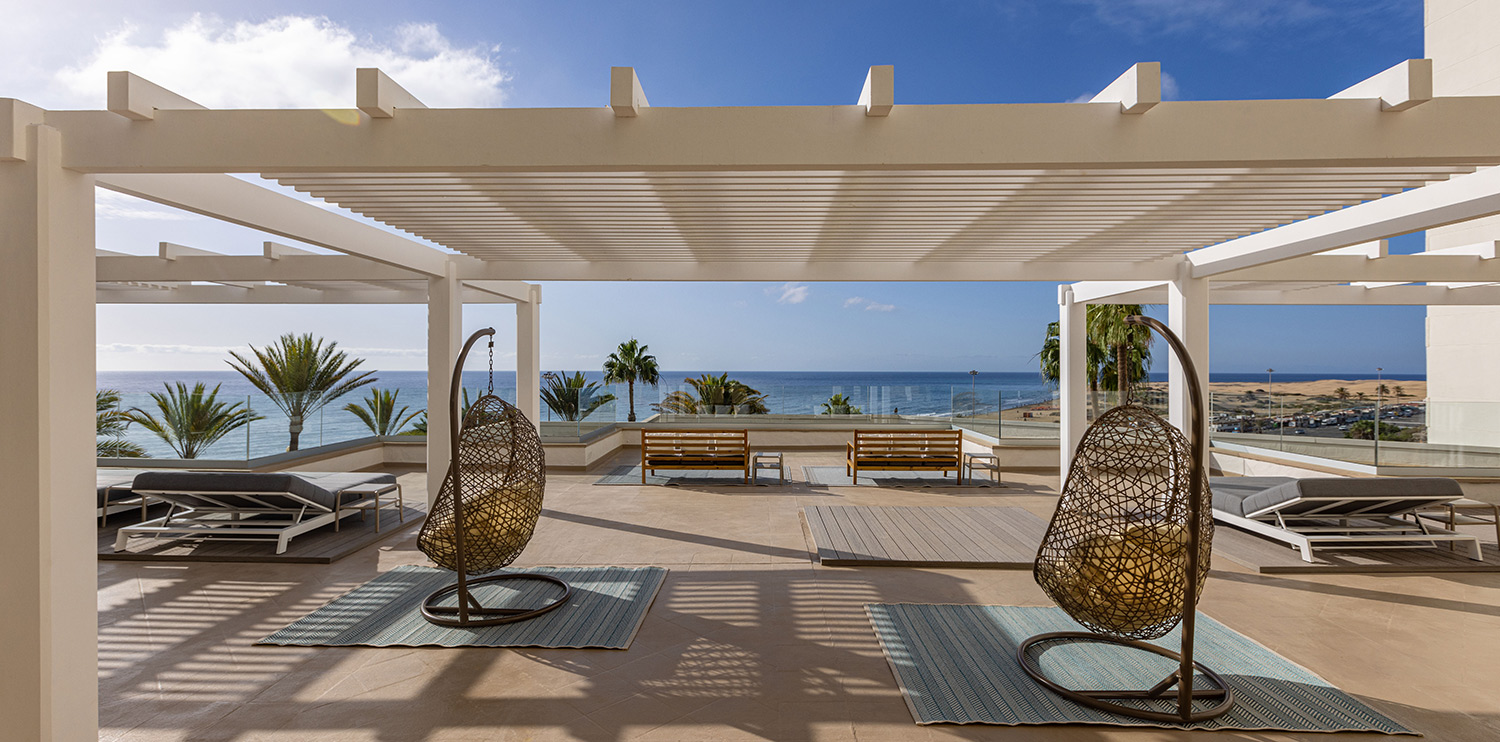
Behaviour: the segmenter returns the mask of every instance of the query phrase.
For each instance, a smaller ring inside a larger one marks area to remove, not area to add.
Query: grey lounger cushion
[[[391,485],[396,483],[396,476],[392,474],[365,472],[287,472],[290,474],[304,479],[330,492],[336,492],[353,487],[370,484]],[[344,503],[358,499],[345,496]]]
[[[142,473],[135,478],[133,489],[143,492],[186,493],[171,496],[172,501],[191,507],[210,507],[239,504],[249,508],[264,507],[255,501],[278,508],[295,508],[303,504],[292,498],[278,497],[273,493],[285,493],[296,496],[330,509],[335,506],[335,493],[292,473],[228,472],[197,472],[157,471]],[[212,500],[193,497],[194,493],[212,496]],[[246,494],[244,498],[235,497],[237,493]]]
[[[1375,513],[1392,515],[1447,499],[1457,499],[1463,496],[1461,487],[1453,479],[1390,477],[1362,478],[1332,477],[1299,479],[1280,477],[1216,477],[1211,480],[1214,509],[1248,518],[1275,508],[1286,514],[1294,514],[1302,510],[1316,510],[1318,515],[1332,517],[1345,513]],[[1330,507],[1324,502],[1311,502],[1306,509],[1293,506],[1277,508],[1295,500],[1312,499],[1348,498],[1360,501],[1345,507]],[[1377,511],[1369,511],[1371,503],[1381,503]]]

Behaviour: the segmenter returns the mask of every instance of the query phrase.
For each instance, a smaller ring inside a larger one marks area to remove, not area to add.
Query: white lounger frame
[[[148,509],[151,504],[151,499],[143,495],[138,496],[133,499],[110,500],[114,493],[120,490],[131,491],[133,479],[126,479],[106,486],[105,507],[96,508],[96,515],[100,520],[100,528],[106,527],[108,515],[140,509],[142,522],[146,519]]]
[[[213,538],[217,540],[254,541],[276,541],[276,554],[284,553],[291,538],[363,511],[328,507],[287,492],[216,492],[153,490],[136,490],[137,494],[153,497],[167,502],[171,507],[164,517],[122,528],[118,531],[114,551],[123,551],[131,537]],[[263,502],[262,497],[282,498],[299,503],[295,508]],[[191,504],[179,502],[177,498],[192,498]],[[262,516],[249,520],[240,520],[247,516]],[[205,517],[227,514],[231,517]]]
[[[1399,497],[1300,497],[1242,516],[1214,509],[1214,520],[1287,543],[1299,550],[1304,561],[1312,563],[1315,548],[1368,549],[1432,548],[1442,543],[1465,545],[1470,559],[1482,561],[1483,557],[1477,537],[1430,525],[1419,519],[1410,521],[1395,517],[1422,508],[1440,505],[1459,498],[1454,496],[1403,496]],[[1294,506],[1300,508],[1294,513],[1283,512]]]

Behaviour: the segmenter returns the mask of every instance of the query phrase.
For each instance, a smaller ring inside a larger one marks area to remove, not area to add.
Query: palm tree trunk
[[[1129,383],[1130,370],[1127,364],[1128,360],[1128,345],[1118,345],[1116,349],[1117,379],[1118,403],[1123,405],[1127,398]]]
[[[289,442],[288,451],[295,451],[299,450],[299,443],[300,435],[303,429],[303,417],[300,415],[289,416]]]
[[[636,422],[636,417],[634,407],[634,392],[633,381],[627,381],[628,389],[629,403],[628,422]]]

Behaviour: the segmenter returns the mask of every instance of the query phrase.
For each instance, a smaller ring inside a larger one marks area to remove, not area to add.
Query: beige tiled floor
[[[812,488],[804,482],[801,465],[838,462],[833,452],[789,455],[792,479],[786,487],[703,489],[592,485],[600,473],[550,475],[546,513],[520,565],[653,564],[670,568],[669,577],[631,650],[321,649],[252,646],[258,638],[395,565],[423,563],[411,532],[333,565],[156,565],[113,561],[99,565],[102,740],[752,740],[919,740],[933,738],[1029,740],[1187,739],[1189,733],[1086,727],[920,727],[913,724],[863,612],[867,601],[900,601],[1040,605],[1048,602],[1025,571],[822,568],[811,560],[799,509],[809,504],[1016,505],[1049,515],[1056,476],[1006,474],[1010,488],[912,491]],[[1435,740],[1500,740],[1500,576],[1257,576],[1219,559],[1201,605],[1206,613],[1282,653]],[[1288,735],[1213,733],[1213,739],[1280,740]],[[411,496],[423,497],[423,476],[405,475]],[[1307,735],[1314,740],[1374,738],[1366,735]]]

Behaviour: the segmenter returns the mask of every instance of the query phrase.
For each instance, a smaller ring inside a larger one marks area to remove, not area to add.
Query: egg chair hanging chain
[[[491,335],[488,344],[488,386],[487,390],[488,394],[493,395],[494,391],[493,383],[494,365],[494,342],[493,335]]]

